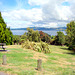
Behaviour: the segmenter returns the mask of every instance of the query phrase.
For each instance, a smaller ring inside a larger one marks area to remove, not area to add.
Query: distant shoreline
[[[42,31],[50,35],[55,35],[53,36],[57,35],[57,32],[60,31],[62,31],[66,36],[66,34],[65,30],[39,30],[37,31]],[[15,29],[17,30],[11,30],[14,36],[15,35],[22,35],[26,32],[28,31],[26,30],[21,30],[23,29],[19,30]]]
[[[54,28],[50,28],[38,27],[31,27],[29,27],[34,29],[32,30],[37,30],[41,31],[42,30],[46,30],[44,31],[48,30],[51,31],[49,30],[53,31],[51,30],[61,31],[65,31],[66,29],[66,27],[62,27]],[[27,30],[27,28],[11,28],[11,30]]]

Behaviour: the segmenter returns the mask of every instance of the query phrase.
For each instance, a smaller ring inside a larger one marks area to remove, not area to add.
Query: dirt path
[[[9,75],[3,72],[0,72],[0,75]]]

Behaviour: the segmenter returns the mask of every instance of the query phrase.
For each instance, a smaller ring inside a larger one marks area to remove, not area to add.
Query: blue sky
[[[28,0],[0,0],[1,7],[0,10],[2,11],[7,10],[11,10],[16,8],[17,9],[29,9],[36,8],[40,8],[40,6],[39,5],[31,6],[28,2]]]
[[[68,2],[63,2],[62,5],[65,6],[70,6],[70,3]]]
[[[70,21],[75,19],[75,14],[74,16],[75,9],[74,11],[75,2],[74,0],[70,1],[72,0],[0,0],[0,10],[2,13],[2,15],[8,27],[13,28],[21,28],[32,27],[36,26],[34,27],[45,27],[49,28],[56,27],[62,27],[66,26],[66,24],[70,22]]]

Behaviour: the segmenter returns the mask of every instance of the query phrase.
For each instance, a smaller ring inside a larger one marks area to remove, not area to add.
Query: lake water
[[[28,31],[26,30],[11,30],[14,36],[15,35],[22,35],[26,32]],[[39,30],[42,31],[52,36],[53,34],[54,36],[57,35],[57,30]],[[66,36],[66,32],[65,31],[61,31],[65,34]]]

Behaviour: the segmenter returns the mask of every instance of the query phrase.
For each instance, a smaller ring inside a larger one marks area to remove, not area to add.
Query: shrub
[[[51,36],[46,33],[45,33],[41,31],[39,31],[41,41],[45,42],[49,44],[50,44],[51,40]]]
[[[35,51],[47,53],[50,53],[50,48],[48,44],[43,42],[38,43],[32,42],[31,42],[28,40],[26,41],[22,44],[22,48],[31,49]]]
[[[17,35],[13,35],[13,43],[15,44],[19,44],[21,41],[21,36]]]
[[[59,45],[63,46],[65,43],[65,36],[63,32],[59,31],[58,31],[56,36],[55,36],[53,41],[52,44]]]
[[[32,49],[34,45],[34,43],[29,41],[28,39],[27,41],[25,41],[22,45],[22,47],[28,49]]]

